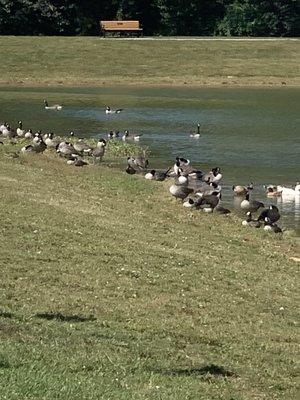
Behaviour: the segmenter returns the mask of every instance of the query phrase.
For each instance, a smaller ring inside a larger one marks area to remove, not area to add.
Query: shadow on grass
[[[13,318],[13,314],[9,312],[1,311],[0,309],[0,317],[7,318]]]
[[[61,313],[38,313],[34,315],[36,316],[35,317],[48,320],[57,320],[63,322],[82,322],[95,321],[96,319],[95,317],[91,316],[87,317],[76,315],[65,315]]]
[[[154,371],[165,375],[182,376],[186,376],[201,375],[199,376],[211,375],[221,377],[237,377],[237,374],[231,371],[225,369],[224,367],[213,364],[197,368],[185,368],[166,370],[158,370]]]

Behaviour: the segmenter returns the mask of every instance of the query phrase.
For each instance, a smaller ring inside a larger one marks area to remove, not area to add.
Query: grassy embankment
[[[300,62],[299,41],[282,40],[268,41],[164,41],[123,41],[93,37],[19,37],[1,36],[0,41],[1,62],[0,67],[0,84],[27,85],[89,85],[93,86],[125,84],[146,85],[234,85],[257,86],[286,85],[299,86],[299,66]]]
[[[24,155],[16,159],[4,157],[8,147],[0,146],[1,214],[0,379],[1,399],[98,399],[173,399],[224,399],[239,400],[296,398],[297,303],[295,278],[298,265],[292,258],[298,255],[293,241],[257,230],[243,228],[235,215],[228,218],[188,211],[168,195],[168,183],[149,182],[108,167],[107,160],[102,166],[79,169],[67,165],[54,154]]]

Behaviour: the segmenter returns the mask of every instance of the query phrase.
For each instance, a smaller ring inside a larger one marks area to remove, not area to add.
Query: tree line
[[[168,35],[209,36],[213,35],[232,36],[299,36],[300,30],[300,0],[141,0],[4,0],[0,0],[0,34],[5,35],[99,35],[99,20],[121,20],[136,19],[141,22],[145,35]]]

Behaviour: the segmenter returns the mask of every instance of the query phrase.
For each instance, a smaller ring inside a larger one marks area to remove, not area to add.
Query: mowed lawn
[[[215,41],[135,40],[102,39],[98,37],[23,37],[1,36],[0,41],[0,84],[29,85],[114,85],[118,84],[151,85],[258,85],[287,85],[300,86],[299,67],[300,63],[299,40],[250,41]]]
[[[226,217],[188,211],[168,193],[169,182],[152,182],[110,168],[106,160],[100,167],[90,166],[80,169],[67,165],[54,154],[24,155],[16,159],[7,157],[8,147],[0,147],[1,216],[0,355],[0,399],[76,399],[80,400],[199,399],[215,400],[294,399],[296,394],[297,325],[299,321],[296,278],[299,265],[296,260],[299,254],[295,237],[268,234],[263,231],[241,227],[241,219],[233,215]]]

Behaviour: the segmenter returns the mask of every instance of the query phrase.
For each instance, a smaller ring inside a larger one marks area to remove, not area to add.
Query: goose
[[[71,143],[69,142],[63,141],[57,145],[56,151],[62,156],[65,157],[75,156],[75,158],[78,154]]]
[[[34,135],[31,129],[29,129],[24,135],[25,138],[28,139],[33,139],[34,137]]]
[[[204,176],[204,181],[208,183],[213,182],[214,182],[218,183],[222,178],[222,176],[221,171],[219,167],[216,167],[212,169],[208,174]]]
[[[100,139],[97,144],[96,148],[92,150],[91,155],[94,158],[94,164],[97,158],[101,163],[103,157],[105,153],[106,141],[105,139]]]
[[[169,189],[170,192],[173,197],[174,195],[174,197],[182,200],[182,201],[190,194],[194,192],[194,190],[193,189],[188,187],[188,180],[181,182],[179,180],[180,176],[179,178],[175,178],[175,182],[174,183]]]
[[[55,104],[51,106],[50,107],[46,99],[43,100],[44,104],[44,109],[47,110],[53,110],[58,111],[62,110],[63,106],[58,104]]]
[[[7,124],[3,130],[2,128],[2,136],[8,138],[14,138],[16,136],[16,132],[12,129],[11,128],[9,124]]]
[[[34,143],[38,143],[40,140],[44,140],[45,137],[46,139],[46,135],[42,135],[42,133],[40,129],[39,131],[38,131],[34,134],[33,141]]]
[[[139,141],[141,136],[143,135],[141,134],[137,135],[131,134],[130,135],[128,130],[125,130],[124,133],[123,137],[122,135],[122,139],[123,141],[130,140]]]
[[[32,144],[24,146],[21,150],[21,152],[25,153],[30,152],[37,153],[41,153],[45,151],[47,147],[45,143],[41,138],[39,141],[31,145]]]
[[[163,181],[166,179],[171,168],[167,169],[169,170],[163,171],[151,170],[151,171],[145,174],[145,179],[150,180]]]
[[[203,209],[206,212],[212,212],[218,205],[220,201],[221,195],[221,193],[215,191],[211,193],[212,194],[202,196],[202,197],[196,200],[196,207]]]
[[[227,215],[231,213],[232,212],[228,209],[218,205],[218,206],[214,208],[214,212],[218,212],[216,213],[223,215]]]
[[[262,211],[257,220],[260,221],[265,221],[266,218],[269,218],[268,219],[271,223],[272,224],[276,222],[280,219],[280,215],[279,211],[277,207],[273,205],[269,205],[268,209]]]
[[[108,139],[118,139],[119,137],[119,131],[110,131],[108,134]]]
[[[24,137],[25,132],[26,131],[22,129],[22,121],[20,121],[22,120],[18,121],[18,125],[19,125],[16,131],[18,137]]]
[[[277,186],[273,185],[263,185],[263,186],[266,190],[266,195],[269,197],[273,197],[280,196],[281,194],[281,193],[277,191]]]
[[[254,200],[249,200],[249,193],[247,193],[245,199],[240,203],[240,207],[244,210],[254,212],[258,210],[259,208],[264,207],[264,204],[261,202]]]
[[[242,226],[246,226],[258,228],[262,225],[261,224],[258,220],[253,220],[252,215],[252,214],[249,210],[246,214],[246,219],[242,221]]]
[[[270,232],[278,233],[282,233],[282,229],[275,223],[272,223],[268,217],[266,217],[264,223],[264,230]]]
[[[79,139],[78,141],[73,144],[73,146],[77,153],[84,154],[90,154],[92,150],[91,146],[84,142],[83,139]]]
[[[183,206],[187,208],[194,208],[196,207],[195,202],[192,198],[188,198],[187,200],[183,202]]]
[[[252,182],[247,186],[235,185],[232,186],[232,190],[233,190],[235,195],[240,196],[245,195],[250,191],[248,190],[252,190],[254,186]]]
[[[294,189],[278,185],[277,186],[277,192],[278,192],[283,196],[299,196],[300,194],[300,183],[298,182],[297,182]]]
[[[7,123],[6,122],[2,122],[0,125],[0,133],[2,133],[2,131],[6,129],[7,125]]]
[[[197,139],[200,138],[200,125],[198,122],[197,127],[197,131],[195,132],[191,132],[189,136],[191,137],[189,138],[193,138]]]
[[[216,182],[212,182],[209,184],[205,184],[200,186],[195,192],[195,193],[198,197],[202,197],[204,195],[208,195],[213,193],[214,192],[221,192],[222,187],[217,183]]]
[[[126,173],[131,175],[136,174],[137,171],[129,164],[128,164],[126,169],[125,171]]]
[[[44,141],[48,148],[56,148],[58,144],[59,144],[61,139],[57,137],[54,137],[54,133],[48,133],[44,139]]]
[[[147,158],[146,159],[146,154],[144,150],[143,153],[138,156],[133,157],[133,156],[127,158],[127,163],[129,164],[134,168],[138,167],[140,170],[144,170],[148,168],[149,162]]]
[[[124,110],[122,109],[120,109],[112,110],[110,106],[106,106],[105,113],[108,114],[117,114],[122,113],[120,112]]]
[[[71,157],[67,160],[67,164],[70,165],[74,165],[76,167],[82,167],[89,164],[88,163],[88,162],[84,160],[81,158],[79,158],[75,156],[76,157]]]

